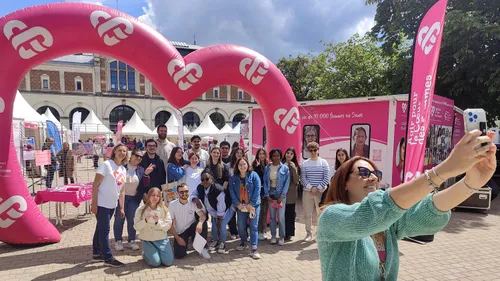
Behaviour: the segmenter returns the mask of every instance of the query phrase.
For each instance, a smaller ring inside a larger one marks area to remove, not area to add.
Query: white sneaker
[[[221,254],[228,254],[228,252],[225,247],[225,243],[221,242],[218,247],[218,253]]]
[[[265,233],[260,233],[259,231],[258,238],[260,241],[266,240],[266,238],[264,234]]]
[[[254,249],[256,250],[252,250],[252,258],[255,259],[260,259],[261,257],[258,251],[259,250]]]
[[[276,237],[272,237],[270,243],[271,244],[276,244],[277,242]]]
[[[212,241],[210,245],[209,246],[209,251],[214,251],[216,250],[219,243],[217,242],[219,241]]]
[[[231,235],[231,239],[234,240],[235,240],[239,237],[236,235]]]
[[[136,242],[134,241],[132,241],[128,243],[128,245],[131,249],[135,251],[140,249]]]
[[[311,242],[312,240],[312,235],[308,233],[305,238],[304,241],[307,242]]]
[[[122,241],[116,241],[115,244],[115,250],[119,251],[123,251],[124,249]]]
[[[283,246],[285,242],[284,239],[285,238],[280,237],[278,243],[279,246]]]
[[[207,250],[208,249],[203,249],[201,253],[200,252],[200,256],[201,256],[205,259],[210,259],[211,257]]]

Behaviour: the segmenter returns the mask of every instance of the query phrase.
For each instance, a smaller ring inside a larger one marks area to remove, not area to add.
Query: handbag
[[[172,201],[176,199],[177,199],[176,189],[178,184],[178,181],[174,181],[170,183],[168,183],[168,165],[171,165],[169,164],[171,163],[167,164],[166,179],[166,184],[164,184],[161,186],[163,193],[163,198],[165,203],[168,204]]]

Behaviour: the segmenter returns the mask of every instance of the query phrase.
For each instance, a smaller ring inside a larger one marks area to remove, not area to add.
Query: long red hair
[[[370,160],[364,157],[356,156],[341,165],[337,171],[335,172],[334,176],[331,180],[328,191],[325,198],[324,204],[321,209],[322,210],[328,206],[337,203],[349,204],[348,192],[346,188],[347,182],[351,173],[352,173],[354,165],[357,161],[363,160],[369,163],[374,169],[378,169],[376,165]]]

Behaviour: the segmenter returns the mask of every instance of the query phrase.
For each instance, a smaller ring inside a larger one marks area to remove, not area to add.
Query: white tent
[[[131,119],[123,126],[122,131],[122,135],[134,135],[138,136],[143,135],[155,135],[147,126],[141,119],[138,115],[136,111]]]
[[[190,137],[194,135],[186,126],[182,127],[184,128],[184,137]]]
[[[221,134],[225,134],[229,132],[233,129],[230,125],[226,123],[224,127],[221,129],[220,129],[219,133]]]
[[[24,119],[25,122],[36,123],[39,125],[38,123],[44,124],[42,125],[45,126],[45,122],[47,119],[47,117],[39,114],[36,110],[33,109],[20,93],[21,92],[17,91],[14,103],[13,113],[13,117],[16,118]]]
[[[214,124],[208,114],[205,117],[205,118],[198,128],[193,131],[192,133],[193,135],[206,136],[218,136],[219,134],[219,130]]]
[[[241,126],[241,122],[239,122],[232,130],[228,132],[228,133],[232,135],[235,134],[233,135],[238,135],[240,134]]]
[[[97,117],[93,111],[91,111],[85,120],[81,123],[80,128],[80,134],[85,135],[97,135],[101,134],[106,135],[112,134],[112,133]]]

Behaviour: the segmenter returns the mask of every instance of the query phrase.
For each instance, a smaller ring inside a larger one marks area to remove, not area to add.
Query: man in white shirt
[[[156,151],[156,153],[164,163],[165,167],[165,170],[167,170],[166,166],[172,150],[176,145],[168,140],[167,137],[167,129],[166,125],[162,124],[158,126],[157,130],[158,136],[157,140],[156,140],[158,145]],[[171,117],[174,118],[174,116]]]
[[[203,238],[207,239],[208,227],[206,220],[205,209],[202,204],[199,209],[195,203],[189,200],[189,189],[187,185],[183,183],[177,187],[178,198],[169,204],[169,210],[172,220],[171,234],[174,236],[174,254],[175,258],[180,259],[187,255],[187,246],[189,237],[194,243],[196,233],[200,233]],[[204,259],[211,259],[205,244],[205,247],[200,254]]]
[[[201,137],[197,135],[196,135],[191,138],[191,142],[192,148],[185,151],[183,155],[183,158],[187,161],[189,161],[189,156],[191,152],[194,152],[198,154],[200,160],[199,165],[201,168],[205,168],[209,160],[209,153],[201,148]]]

